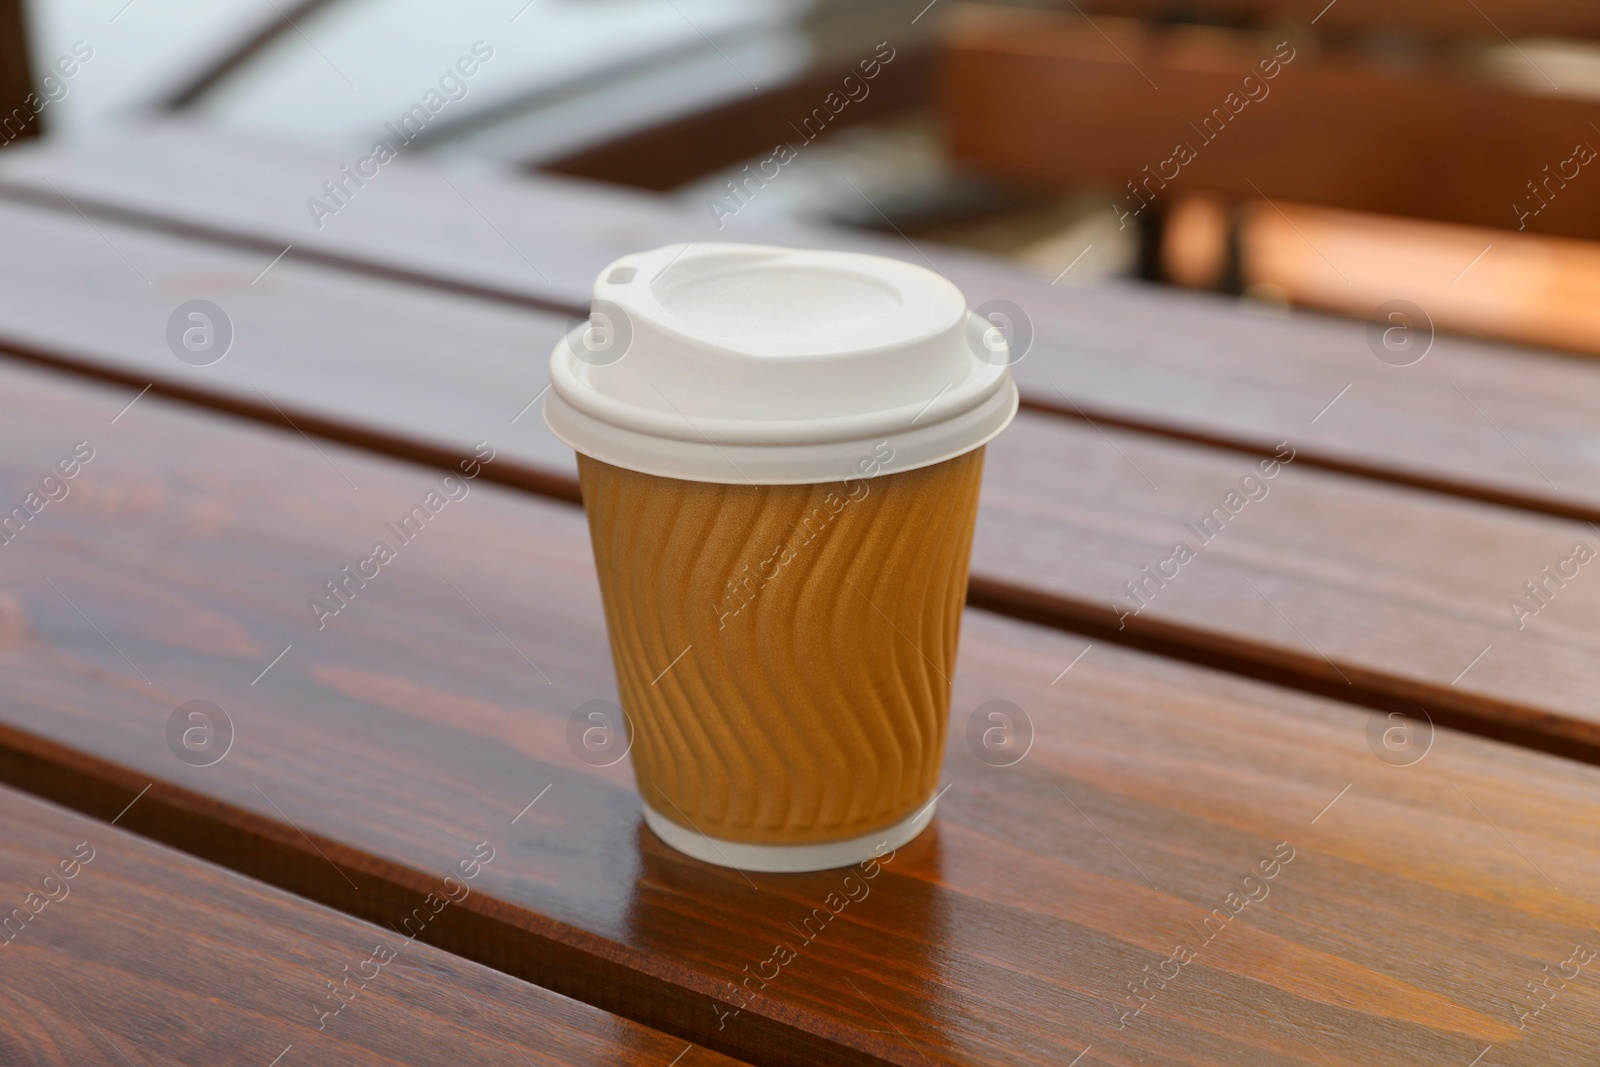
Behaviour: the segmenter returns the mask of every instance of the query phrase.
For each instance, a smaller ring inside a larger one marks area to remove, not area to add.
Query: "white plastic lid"
[[[860,254],[699,242],[620,257],[596,278],[591,320],[565,337],[553,351],[545,420],[556,436],[579,452],[623,468],[679,479],[721,483],[787,484],[820,483],[927,466],[972,450],[996,436],[1014,416],[1018,403],[1005,336],[998,328],[970,313],[959,288],[935,272],[897,260]]]

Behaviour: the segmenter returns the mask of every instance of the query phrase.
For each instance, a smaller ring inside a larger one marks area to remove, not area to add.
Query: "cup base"
[[[894,825],[860,836],[840,841],[793,845],[766,845],[717,839],[680,826],[657,813],[646,803],[643,808],[645,822],[654,834],[672,848],[709,864],[746,871],[770,873],[795,873],[820,871],[851,866],[861,862],[881,857],[880,848],[897,849],[912,840],[928,826],[933,817],[937,798],[936,794],[910,816]]]

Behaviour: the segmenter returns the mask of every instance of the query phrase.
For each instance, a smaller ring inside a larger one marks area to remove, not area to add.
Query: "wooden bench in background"
[[[1600,155],[1600,51],[1579,41],[1514,40],[1501,34],[1600,33],[1588,8],[1570,4],[1527,5],[1510,12],[1437,4],[1386,5],[1216,2],[1188,6],[1179,22],[1149,3],[1112,1],[1091,15],[967,7],[953,12],[939,91],[952,155],[978,170],[1049,191],[1099,186],[1120,225],[1138,230],[1145,276],[1370,319],[1376,338],[1416,337],[1417,359],[1437,329],[1599,355],[1600,219],[1588,172]]]
[[[1539,207],[1529,191],[1585,141],[1599,141],[1600,101],[1520,90],[1453,67],[1444,56],[1430,55],[1398,69],[1325,45],[1288,28],[1245,31],[1181,25],[1157,29],[1141,22],[975,6],[952,22],[940,85],[941,107],[954,159],[1027,185],[1054,191],[1102,182],[1131,221],[1151,202],[1157,211],[1180,191],[1206,191],[1237,199],[1266,198],[1410,217],[1559,234],[1600,238],[1600,198],[1571,192],[1535,214],[1518,214],[1517,204]]]

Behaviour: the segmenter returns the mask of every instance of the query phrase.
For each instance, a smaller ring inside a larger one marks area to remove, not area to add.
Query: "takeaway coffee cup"
[[[851,865],[909,841],[930,823],[940,770],[985,444],[1009,424],[1018,404],[1002,334],[970,313],[959,289],[932,270],[869,255],[728,244],[694,244],[624,256],[602,271],[594,286],[593,317],[556,346],[545,416],[551,431],[576,450],[622,705],[633,730],[631,749],[647,825],[667,844],[704,861],[748,870],[806,871]]]

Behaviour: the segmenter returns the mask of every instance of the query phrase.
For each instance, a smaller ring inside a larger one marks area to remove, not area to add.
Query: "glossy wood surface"
[[[1264,197],[1358,210],[1593,239],[1600,236],[1600,208],[1570,185],[1596,156],[1592,123],[1600,119],[1600,104],[1587,95],[1555,92],[1555,82],[1532,74],[1527,88],[1495,83],[1458,56],[1446,53],[1383,63],[1358,52],[1320,51],[1313,40],[1291,28],[1235,31],[1196,27],[1159,30],[1139,22],[1106,18],[1092,25],[1076,14],[987,7],[970,9],[954,22],[940,83],[941,111],[952,157],[969,167],[1045,190],[1064,191],[1102,183],[1128,218],[1169,205],[1176,193],[1208,191],[1240,198]]]
[[[47,280],[85,274],[115,294],[145,282],[76,213],[83,209],[107,235],[162,261],[161,242],[123,237],[112,216],[236,249],[240,255],[206,260],[231,279],[248,282],[287,248],[282,262],[322,262],[414,288],[473,293],[493,302],[566,314],[581,314],[595,273],[623,253],[685,240],[746,240],[855,248],[932,264],[956,280],[974,305],[1004,299],[1020,307],[1034,326],[1031,350],[1014,368],[1028,404],[1071,417],[1266,455],[1285,439],[1297,445],[1299,462],[1597,522],[1600,514],[1600,373],[1570,358],[1437,335],[1423,361],[1395,367],[1375,355],[1367,324],[1270,309],[1213,296],[1119,284],[1073,287],[1070,271],[1057,282],[983,258],[827,230],[756,226],[735,215],[717,230],[705,206],[553,179],[508,180],[435,171],[400,160],[319,229],[305,206],[339,161],[267,146],[242,145],[171,124],[105,136],[86,146],[18,150],[0,162],[0,194],[53,211],[5,210],[9,269],[21,313],[64,291]],[[7,313],[5,341],[67,335],[50,331],[115,329],[58,310],[49,331],[30,326],[28,314]],[[202,293],[210,274],[185,272],[168,282],[173,301]]]
[[[975,549],[974,572],[1018,591],[1014,602],[1026,618],[1029,593],[1057,595],[1064,626],[1186,657],[1414,716],[1418,705],[1456,725],[1595,762],[1600,756],[1600,708],[1586,679],[1600,657],[1600,587],[1575,557],[1596,557],[1600,542],[1590,524],[1537,517],[1334,475],[1042,419],[1021,419],[990,447],[991,461]],[[1537,598],[1525,589],[1528,582],[1544,583]],[[1043,456],[1071,457],[1069,462],[1041,463]],[[1563,565],[1571,572],[1566,578],[1548,576]]]
[[[1600,707],[1594,697],[1600,633],[1593,620],[1600,590],[1584,567],[1570,581],[1544,577],[1580,542],[1596,545],[1591,526],[1328,473],[1306,465],[1296,436],[1284,442],[1295,460],[1271,480],[1258,477],[1261,458],[1121,431],[1102,422],[1025,412],[992,446],[974,560],[973,598],[996,611],[1414,716],[1419,704],[1444,723],[1591,761],[1600,760]],[[568,500],[578,499],[571,452],[545,430],[537,401],[546,387],[545,357],[567,320],[427,290],[399,290],[382,280],[286,260],[265,273],[247,254],[102,223],[100,233],[49,217],[10,216],[7,220],[35,254],[10,258],[0,321],[33,354],[113,368],[133,394],[148,384],[275,424],[448,467],[486,440],[498,451],[490,479]],[[167,350],[163,328],[173,307],[200,292],[231,310],[237,347],[212,367],[186,367]],[[1250,475],[1266,498],[1246,504],[1212,540],[1190,530]],[[1180,540],[1200,555],[1170,580],[1146,586],[1150,606],[1129,617],[1144,595],[1128,595],[1126,582],[1147,582],[1142,567],[1162,567]],[[103,315],[73,315],[73,290],[64,286],[68,262],[87,264]],[[141,265],[149,283],[113,254],[106,238]],[[1545,608],[1524,589],[1529,581],[1543,582]]]
[[[1372,741],[1398,725],[1345,706],[972,612],[965,622],[940,813],[933,829],[874,870],[868,896],[839,908],[843,872],[779,877],[709,868],[669,852],[642,829],[627,763],[595,768],[568,746],[568,716],[587,700],[616,698],[584,523],[576,509],[474,481],[319,629],[306,602],[441,480],[438,473],[145,397],[36,371],[3,370],[0,479],[10,500],[83,439],[96,455],[1,553],[0,776],[108,820],[153,781],[120,823],[368,919],[402,913],[483,839],[497,850],[468,898],[425,931],[425,940],[696,1041],[766,1063],[1284,1063],[1537,1064],[1569,1060],[1600,1039],[1600,1005],[1577,977],[1539,999],[1525,989],[1596,943],[1594,900],[1600,890],[1600,770],[1440,730],[1410,751]],[[217,702],[233,722],[234,744],[210,767],[182,760],[166,735],[175,708],[195,698]],[[979,741],[993,700],[1011,700],[1031,724],[1032,743],[1009,768]],[[1143,1009],[1126,988],[1163,972]],[[754,997],[735,985],[758,969],[769,979]],[[778,941],[797,943],[795,958],[772,972]]]
[[[430,1067],[445,1063],[551,1065],[732,1065],[729,1059],[445,953],[385,926],[356,921],[109,825],[0,787],[0,976],[8,1007],[0,1036],[0,1060],[9,1065],[237,1065],[286,1067],[317,1063]],[[458,880],[431,900],[416,899],[430,919],[471,896],[473,879]],[[396,925],[412,915],[402,907],[391,916]]]

